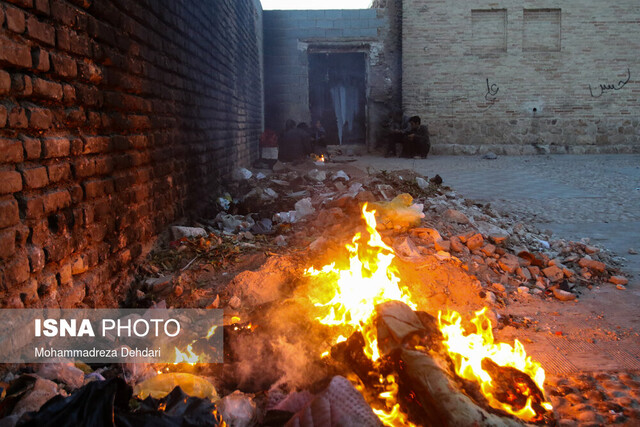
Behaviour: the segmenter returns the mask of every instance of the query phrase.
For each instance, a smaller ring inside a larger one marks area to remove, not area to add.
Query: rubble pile
[[[553,241],[550,235],[497,212],[489,205],[466,200],[444,185],[442,177],[424,177],[410,171],[368,173],[344,164],[310,162],[294,166],[275,165],[273,173],[237,169],[224,191],[214,196],[206,217],[185,219],[182,224],[171,227],[139,268],[125,307],[155,306],[225,308],[225,325],[239,324],[259,311],[271,314],[305,295],[303,268],[333,259],[361,226],[360,212],[364,203],[376,210],[378,228],[385,243],[393,248],[397,257],[397,268],[403,278],[436,313],[438,307],[453,307],[467,313],[484,307],[503,308],[512,302],[535,298],[574,301],[594,286],[614,286],[623,291],[628,280],[620,273],[611,254],[586,242]],[[379,422],[358,391],[336,371],[307,364],[296,366],[296,360],[274,348],[266,350],[274,366],[290,365],[331,380],[320,385],[312,375],[303,391],[292,377],[265,392],[264,384],[240,387],[242,380],[229,381],[229,373],[202,372],[206,380],[179,379],[160,394],[151,394],[144,385],[156,372],[152,366],[106,367],[95,369],[79,362],[34,368],[30,366],[8,367],[2,377],[5,394],[0,406],[1,426],[15,425],[20,420],[34,425],[47,419],[57,420],[67,411],[82,411],[78,395],[90,399],[125,425],[132,424],[142,413],[165,419],[191,422],[217,410],[216,418],[207,420],[208,425],[218,425],[221,418],[231,425],[283,425],[290,419],[292,425],[305,425],[304,419],[319,420],[329,407],[330,422],[353,426]],[[301,353],[317,348],[313,338],[302,344],[291,340],[287,319],[296,324],[302,342],[307,325],[297,317],[296,308],[264,325],[272,341]],[[266,364],[250,368],[263,371],[264,383],[272,385]],[[237,362],[221,369],[248,370],[239,356]],[[136,394],[138,413],[126,404]],[[205,393],[195,393],[193,383],[204,384]],[[230,337],[241,339],[236,326]],[[489,315],[497,327],[496,311]],[[96,400],[99,393],[110,399]],[[622,409],[615,415],[625,420]],[[101,417],[100,425],[111,425]]]

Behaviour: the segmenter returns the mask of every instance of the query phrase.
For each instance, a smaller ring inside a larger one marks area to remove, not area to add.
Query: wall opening
[[[366,77],[365,54],[361,52],[355,53],[309,53],[309,105],[312,122],[320,120],[327,133],[327,143],[331,145],[352,144],[366,144],[366,124],[367,120],[366,107]]]

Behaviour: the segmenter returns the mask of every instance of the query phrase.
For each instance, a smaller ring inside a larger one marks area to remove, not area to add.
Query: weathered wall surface
[[[434,152],[469,154],[491,150],[510,154],[548,152],[561,153],[624,152],[640,152],[640,87],[637,82],[640,68],[640,9],[636,0],[623,0],[613,3],[587,1],[550,3],[536,0],[520,1],[510,0],[498,3],[474,0],[466,2],[403,0],[403,104],[407,113],[422,115],[430,127]]]
[[[236,164],[246,164],[257,155],[257,142],[262,129],[261,30],[262,11],[258,0],[175,1],[123,0],[0,0],[0,303],[5,306],[73,306],[83,301],[92,305],[111,305],[122,294],[130,262],[142,253],[143,245],[187,209],[213,194],[216,182]]]
[[[338,10],[264,11],[265,105],[265,126],[278,131],[282,130],[287,119],[291,118],[297,121],[310,122],[308,51],[314,47],[336,52],[362,52],[366,53],[367,69],[369,144],[375,143],[376,122],[391,108],[399,108],[400,96],[400,53],[398,32],[392,34],[389,15],[392,14],[391,21],[395,26],[398,7],[388,9]]]

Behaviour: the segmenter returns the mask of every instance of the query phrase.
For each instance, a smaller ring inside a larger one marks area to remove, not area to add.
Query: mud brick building
[[[402,58],[403,106],[408,112],[420,114],[427,120],[432,134],[432,148],[435,153],[470,154],[492,150],[497,153],[515,154],[558,153],[624,153],[640,151],[640,56],[640,8],[635,0],[623,0],[613,3],[586,1],[567,2],[529,1],[442,1],[402,0]]]
[[[0,302],[9,307],[48,305],[70,307],[84,300],[91,305],[112,305],[123,294],[130,265],[152,238],[188,209],[197,209],[221,177],[226,175],[234,164],[246,164],[257,155],[257,142],[263,126],[262,75],[262,8],[257,0],[217,0],[213,2],[157,0],[0,0]]]

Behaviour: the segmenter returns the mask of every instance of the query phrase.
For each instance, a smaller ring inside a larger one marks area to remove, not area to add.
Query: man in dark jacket
[[[296,122],[290,119],[286,123],[286,131],[281,135],[279,143],[278,160],[285,162],[289,162],[303,160],[312,152],[310,137],[308,131],[303,128],[296,128]]]
[[[426,158],[430,150],[430,145],[429,132],[426,125],[421,125],[421,120],[419,116],[412,116],[409,120],[410,129],[406,132],[403,150],[403,157],[415,157],[419,156],[424,159]],[[408,153],[404,154],[404,149],[406,149]]]

